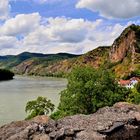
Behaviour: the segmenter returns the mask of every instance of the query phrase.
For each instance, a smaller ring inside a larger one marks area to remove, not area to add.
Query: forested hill
[[[30,65],[35,68],[37,66],[39,66],[41,70],[42,69],[48,66],[49,65],[53,64],[59,61],[72,58],[78,57],[79,55],[70,54],[66,53],[50,54],[33,53],[28,52],[24,52],[18,55],[14,55],[0,56],[0,68],[9,69],[15,71],[13,72],[21,73],[21,71],[17,71],[17,66],[21,64],[26,64],[30,67],[31,67]],[[38,72],[40,71],[36,71],[37,74],[39,74]]]

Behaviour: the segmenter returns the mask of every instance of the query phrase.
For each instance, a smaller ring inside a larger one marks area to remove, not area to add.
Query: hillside
[[[32,58],[25,61],[24,61],[15,67],[13,69],[14,72],[21,74],[38,75],[56,76],[60,76],[71,71],[75,66],[82,66],[87,65],[92,66],[96,68],[97,68],[102,64],[103,64],[106,59],[108,55],[108,53],[109,47],[100,47],[96,49],[87,53],[77,57],[69,54],[70,56],[65,57],[63,53],[63,57],[62,59],[62,54],[61,54],[57,55],[53,56],[53,61],[51,60],[49,56],[46,60],[46,58]],[[60,55],[61,55],[61,57],[59,56]]]
[[[95,49],[94,50],[82,55],[83,56],[80,56],[77,58],[72,59],[68,60],[61,61],[52,65],[50,65],[47,69],[48,72],[53,73],[57,72],[58,71],[66,73],[71,71],[71,69],[77,66],[91,66],[95,68],[97,68],[102,65],[104,64],[105,60],[107,60],[108,53],[109,49],[109,47],[99,47]]]
[[[111,46],[105,46],[99,47],[95,49],[80,56],[69,54],[62,53],[58,54],[43,54],[27,53],[27,52],[20,54],[16,56],[6,56],[0,57],[0,67],[8,68],[13,70],[15,72],[21,74],[38,75],[61,76],[62,74],[70,72],[75,66],[91,66],[94,68],[98,68],[101,66],[107,69],[113,69],[111,70],[115,72],[117,78],[126,78],[131,75],[135,76],[140,76],[140,26],[139,26],[132,24],[132,25],[126,28],[122,33],[114,42]]]
[[[80,56],[78,55],[71,54],[65,53],[51,54],[47,54],[35,53],[24,52],[18,55],[14,55],[0,56],[0,68],[4,68],[9,69],[15,72],[15,73],[22,74],[29,74],[44,75],[44,73],[43,69],[45,69],[48,65],[52,65],[52,64],[57,62],[61,60],[69,59],[72,58]]]
[[[4,68],[11,68],[18,65],[19,64],[26,60],[31,58],[36,57],[42,58],[43,57],[47,57],[47,55],[36,53],[35,53],[24,52],[20,54],[18,55],[17,55],[13,56],[15,55],[0,56],[0,66]]]
[[[68,60],[62,61],[56,64],[54,64],[48,67],[47,70],[51,72],[63,71],[64,72],[70,71],[74,66],[89,65],[95,68],[99,68],[101,66],[104,68],[108,69],[112,69],[116,75],[117,78],[126,78],[133,75],[134,76],[140,76],[140,26],[139,26],[132,24],[132,25],[125,29],[122,33],[114,42],[111,47],[99,47],[77,58],[75,59],[77,60]]]

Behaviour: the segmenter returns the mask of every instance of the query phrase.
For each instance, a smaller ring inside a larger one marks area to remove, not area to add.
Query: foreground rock
[[[46,116],[41,116],[37,117],[30,121],[25,121],[13,122],[10,124],[1,127],[0,130],[0,140],[121,140],[139,140],[140,138],[140,106],[133,105],[126,103],[118,103],[111,107],[106,107],[101,109],[95,113],[91,115],[77,115],[69,117],[66,117],[60,120],[56,121],[50,119]]]

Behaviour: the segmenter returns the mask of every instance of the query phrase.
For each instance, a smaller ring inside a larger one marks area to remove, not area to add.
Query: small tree
[[[29,114],[26,119],[30,119],[36,116],[41,115],[46,115],[50,113],[51,112],[53,112],[55,107],[54,108],[54,104],[51,103],[51,100],[47,100],[47,98],[45,97],[39,97],[35,100],[27,102],[25,110],[27,114],[28,112]]]

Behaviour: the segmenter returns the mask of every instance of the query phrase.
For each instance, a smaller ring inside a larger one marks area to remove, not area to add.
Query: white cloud
[[[0,49],[1,51],[7,49],[16,47],[16,44],[17,46],[18,41],[15,37],[5,36],[0,36]]]
[[[0,0],[0,20],[3,20],[7,18],[9,14],[10,4],[9,6],[9,1],[7,0]]]
[[[140,16],[140,0],[79,0],[76,6],[78,8],[86,8],[93,11],[94,12],[99,12],[100,15],[107,18],[129,18],[137,16]]]
[[[43,52],[48,53],[68,52],[71,53],[83,53],[93,49],[101,45],[111,45],[114,40],[121,32],[124,28],[124,27],[119,24],[117,24],[113,26],[104,26],[104,21],[100,19],[93,22],[81,19],[68,19],[63,17],[63,18],[57,17],[59,18],[49,18],[47,24],[48,25],[42,25],[37,29],[26,36],[22,41],[23,46],[28,46],[31,50]]]
[[[65,51],[64,46],[67,48],[67,46],[73,46],[66,50],[74,49],[72,48],[77,45],[74,45],[84,41],[87,38],[90,31],[91,30],[93,30],[102,23],[102,20],[98,20],[94,22],[86,21],[82,19],[68,19],[63,17],[61,18],[57,17],[59,18],[49,18],[48,21],[47,25],[41,25],[40,28],[37,29],[26,36],[23,41],[24,46],[45,46],[44,49],[46,46],[46,50],[52,50],[55,52],[57,50],[61,51],[59,50]],[[55,49],[51,49],[55,47],[54,46],[58,47],[59,48],[54,50]],[[50,48],[50,44],[52,47],[52,48]]]
[[[37,28],[38,28],[38,25],[39,27],[41,17],[40,16],[38,13],[34,13],[30,14],[20,14],[18,15],[14,18],[9,19],[5,22],[3,26],[0,27],[0,34],[7,35],[18,35],[22,34],[20,35],[26,34],[32,31]]]
[[[0,29],[3,30],[3,34],[0,34],[0,53],[3,54],[17,54],[24,51],[36,52],[47,53],[57,53],[61,52],[76,53],[84,53],[102,45],[104,46],[112,44],[115,38],[119,36],[119,35],[126,26],[127,25],[123,26],[119,24],[120,23],[113,25],[107,25],[104,20],[99,19],[94,21],[90,21],[82,19],[74,19],[62,17],[52,18],[45,19],[45,23],[41,21],[45,18],[41,18],[38,14],[30,14],[26,15],[18,15],[14,18],[7,20],[4,24]],[[24,19],[24,24],[20,24],[20,22],[18,22],[22,20],[21,16],[22,17],[28,17],[26,20]],[[19,40],[18,38],[21,34],[23,38]],[[35,17],[37,17],[37,20],[34,20]]]
[[[82,19],[71,19],[61,18],[57,17],[59,18],[49,18],[48,21],[47,25],[42,25],[33,32],[32,31],[29,35],[25,37],[24,42],[25,44],[30,45],[38,44],[39,45],[47,44],[48,42],[59,43],[76,43],[81,42],[86,38],[89,29],[93,29],[101,23],[101,20],[98,20],[94,22],[85,21]]]

